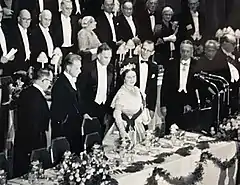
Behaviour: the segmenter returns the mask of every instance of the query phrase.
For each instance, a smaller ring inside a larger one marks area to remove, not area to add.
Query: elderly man
[[[28,29],[31,23],[31,15],[29,11],[25,9],[23,10],[21,10],[18,17],[18,23],[13,31],[12,35],[11,36],[15,39],[12,39],[11,48],[14,48],[18,50],[15,56],[15,59],[12,67],[12,72],[18,71],[19,70],[23,70],[27,71],[30,65],[30,58],[31,54],[29,40],[30,34]]]
[[[39,61],[38,58],[43,58],[50,59],[53,57],[54,51],[55,46],[52,38],[52,33],[50,29],[49,28],[51,24],[52,18],[52,13],[48,10],[44,10],[40,13],[39,18],[39,25],[32,31],[32,35],[30,41],[32,55],[31,58],[31,62],[34,68],[40,68],[41,64],[36,61]]]
[[[121,6],[122,14],[118,17],[117,22],[117,40],[122,40],[126,42],[130,39],[137,37],[139,34],[139,26],[136,19],[133,14],[133,4],[131,0],[125,0]]]
[[[82,99],[80,95],[79,87],[76,83],[76,79],[81,72],[81,56],[74,54],[68,54],[66,58],[64,59],[63,64],[63,73],[60,74],[52,89],[52,102],[50,110],[51,110],[52,130],[52,137],[55,138],[61,136],[65,136],[70,144],[71,152],[79,154],[83,147],[81,141],[81,125],[83,118],[84,107],[82,104]]]
[[[140,25],[145,25],[139,27],[139,37],[142,42],[143,42],[146,40],[152,40],[154,39],[153,34],[154,36],[155,25],[159,23],[161,19],[161,15],[158,11],[157,13],[158,1],[159,0],[147,0],[146,3],[145,7],[143,10],[137,9],[136,12],[136,17],[138,22],[142,24]]]
[[[63,59],[70,52],[76,53],[77,49],[77,31],[79,30],[77,21],[77,17],[73,15],[71,15],[72,13],[73,8],[73,4],[71,0],[63,0],[61,3],[61,11],[57,18],[54,20],[53,25],[53,36],[54,42],[56,46],[61,48],[63,55]]]
[[[164,72],[162,88],[161,101],[161,106],[166,106],[167,110],[166,121],[166,133],[169,133],[169,129],[172,124],[175,123],[179,124],[179,127],[183,129],[190,129],[180,121],[184,113],[189,111],[189,110],[197,105],[197,101],[194,88],[193,74],[193,68],[196,62],[192,57],[193,51],[193,45],[191,41],[186,40],[181,43],[180,48],[181,59],[175,59],[170,67],[167,68]]]
[[[53,75],[52,72],[45,69],[40,69],[34,76],[33,85],[22,91],[19,98],[18,102],[18,106],[17,117],[18,122],[16,130],[16,135],[14,145],[14,176],[18,177],[28,172],[30,163],[30,158],[32,150],[47,147],[46,132],[49,127],[50,113],[49,108],[47,102],[45,98],[45,93],[48,89],[53,79]]]

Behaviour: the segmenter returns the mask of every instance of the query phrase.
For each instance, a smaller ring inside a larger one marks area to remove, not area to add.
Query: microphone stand
[[[226,100],[225,94],[227,94],[227,103],[226,103],[228,108],[228,114],[232,113],[231,112],[230,103],[230,85],[229,83],[224,77],[216,75],[201,71],[200,74],[204,75],[206,79],[217,81],[223,84],[224,92],[225,92],[224,97],[224,102],[226,102]]]
[[[216,90],[217,94],[217,130],[218,130],[220,123],[220,92],[217,86],[217,85],[212,82],[208,81],[210,80],[205,79],[206,77],[200,74],[196,74],[195,77],[197,77],[201,80],[211,85]]]

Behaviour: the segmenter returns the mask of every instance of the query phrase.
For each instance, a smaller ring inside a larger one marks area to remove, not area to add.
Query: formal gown
[[[143,101],[142,96],[138,87],[134,87],[131,91],[126,85],[122,85],[122,86],[117,93],[114,98],[111,105],[113,109],[115,109],[119,110],[120,114],[118,115],[114,112],[114,117],[116,122],[122,122],[120,123],[116,123],[110,128],[103,141],[103,145],[110,146],[114,146],[114,143],[120,138],[118,125],[123,124],[122,121],[125,121],[126,125],[123,125],[122,129],[123,128],[124,128],[133,144],[137,144],[142,142],[145,138],[145,129],[143,124],[148,122],[143,114]]]

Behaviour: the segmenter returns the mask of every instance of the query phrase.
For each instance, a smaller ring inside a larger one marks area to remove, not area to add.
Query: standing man
[[[166,132],[169,133],[169,129],[172,124],[177,123],[180,128],[185,129],[189,129],[183,124],[185,123],[181,124],[181,119],[184,113],[190,111],[193,107],[197,105],[197,101],[194,88],[194,68],[196,61],[192,58],[193,54],[193,45],[191,41],[186,40],[181,43],[180,47],[180,51],[181,59],[175,59],[171,66],[168,67],[164,72],[162,88],[161,101],[161,107],[166,106],[167,110],[166,121]]]
[[[152,117],[155,110],[157,94],[157,85],[158,67],[156,63],[151,60],[151,57],[154,53],[154,44],[152,41],[146,40],[142,45],[140,54],[137,56],[132,58],[128,58],[123,62],[123,66],[129,63],[133,63],[136,65],[137,79],[136,86],[138,86],[139,87],[144,98],[146,98],[146,105],[150,112]]]
[[[63,0],[61,3],[61,12],[60,12],[58,17],[54,20],[53,25],[53,39],[56,46],[61,48],[61,50],[63,54],[63,58],[65,58],[69,52],[76,53],[77,49],[77,31],[79,30],[77,25],[78,25],[76,16],[71,15],[72,13],[73,8],[73,4],[71,0]]]
[[[63,73],[59,75],[59,77],[55,83],[52,89],[52,95],[51,93],[52,99],[51,109],[52,131],[52,139],[61,136],[65,136],[70,144],[71,152],[78,154],[82,151],[83,147],[81,141],[81,126],[83,118],[83,109],[82,100],[80,94],[79,87],[76,83],[76,79],[81,72],[81,65],[82,67],[81,60],[82,60],[80,56],[75,54],[68,54],[66,58],[64,59],[63,64]]]
[[[47,147],[46,132],[49,127],[50,114],[49,109],[47,102],[45,98],[45,92],[49,87],[53,79],[53,74],[49,71],[44,69],[40,69],[36,74],[33,81],[33,85],[22,91],[19,98],[18,103],[17,120],[18,120],[14,145],[14,176],[18,177],[28,172],[30,163],[30,157],[32,150]]]
[[[102,138],[105,131],[104,117],[106,113],[109,113],[111,101],[113,96],[112,94],[113,76],[113,68],[111,64],[109,64],[112,56],[112,51],[110,47],[104,42],[97,50],[97,60],[93,61],[84,69],[83,74],[83,79],[84,80],[80,81],[82,87],[83,93],[83,97],[85,104],[86,112],[92,117],[97,117],[99,120],[103,128],[102,133]]]
[[[11,36],[15,39],[12,39],[11,48],[14,48],[18,50],[15,56],[15,61],[14,59],[12,71],[13,72],[20,70],[24,70],[27,71],[30,65],[30,57],[31,53],[30,49],[29,38],[30,33],[29,33],[28,29],[31,23],[31,15],[29,11],[25,9],[23,10],[21,10],[18,17],[18,23],[13,31],[12,35]]]

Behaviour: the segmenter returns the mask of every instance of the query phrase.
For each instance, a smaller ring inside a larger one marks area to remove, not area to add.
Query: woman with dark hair
[[[105,145],[109,145],[113,144],[116,139],[120,138],[130,140],[134,145],[142,142],[145,138],[145,129],[143,124],[147,124],[150,120],[150,117],[144,114],[145,102],[139,88],[135,86],[136,80],[135,64],[128,64],[121,69],[120,72],[124,80],[124,83],[118,91],[113,100],[111,106],[114,110],[113,116],[115,119],[115,123],[106,135],[103,142]],[[113,132],[117,129],[119,133]]]

